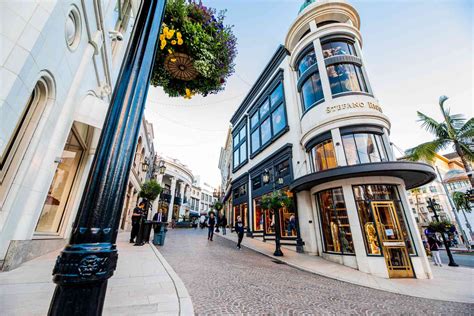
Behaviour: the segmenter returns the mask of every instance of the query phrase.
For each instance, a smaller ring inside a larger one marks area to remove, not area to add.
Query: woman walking
[[[237,217],[237,221],[235,224],[235,230],[238,235],[238,239],[237,248],[241,249],[241,244],[244,234],[244,225],[240,216]]]
[[[214,230],[216,222],[216,220],[213,212],[211,212],[208,221],[208,240],[213,241]]]
[[[439,246],[442,244],[433,236],[429,236],[428,238],[428,242],[429,246],[432,256],[435,265],[443,266],[442,265],[442,264],[439,252]]]

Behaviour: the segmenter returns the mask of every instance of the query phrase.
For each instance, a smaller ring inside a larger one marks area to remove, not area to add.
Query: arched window
[[[44,76],[37,82],[26,103],[23,107],[17,104],[14,108],[24,108],[19,115],[18,112],[9,109],[8,105],[4,105],[6,112],[2,111],[2,114],[11,112],[8,120],[3,117],[2,124],[2,128],[0,134],[0,183],[2,183],[8,171],[13,169],[14,165],[20,162],[35,131],[41,116],[48,102],[52,102],[54,98],[53,81],[49,76]]]
[[[298,82],[298,89],[300,92],[303,106],[303,110],[306,111],[320,102],[324,99],[323,93],[315,52],[312,44],[307,48],[306,48],[298,59],[296,64],[297,66],[299,79]]]
[[[331,133],[328,132],[321,135],[317,136],[310,141],[307,146],[307,151],[310,152],[313,169],[316,172],[337,167],[338,166],[334,146],[333,141],[331,137]]]
[[[140,161],[142,142],[142,140],[141,136],[140,136],[137,143],[135,154],[133,166],[136,167],[137,167],[137,163],[138,165]]]

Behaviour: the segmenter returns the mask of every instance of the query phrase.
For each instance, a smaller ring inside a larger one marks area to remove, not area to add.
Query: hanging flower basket
[[[204,95],[213,94],[223,90],[226,80],[234,71],[234,59],[236,55],[236,39],[232,32],[231,26],[224,26],[225,10],[217,13],[215,9],[204,7],[201,2],[181,0],[169,0],[166,6],[162,29],[159,40],[160,46],[155,61],[151,84],[155,86],[161,86],[168,95],[174,97],[182,96],[190,99],[194,94]]]

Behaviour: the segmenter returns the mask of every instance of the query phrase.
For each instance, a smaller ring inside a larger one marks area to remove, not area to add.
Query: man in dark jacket
[[[244,234],[244,225],[240,216],[237,217],[237,221],[235,224],[235,230],[238,235],[238,241],[237,246],[240,250],[241,248],[241,244]]]
[[[224,213],[221,219],[221,223],[223,234],[224,235],[226,235],[226,227],[228,223],[225,215]]]
[[[213,241],[214,229],[216,224],[216,220],[215,216],[213,212],[211,212],[209,216],[208,223],[208,240]]]
[[[134,243],[137,236],[139,232],[141,218],[144,213],[145,204],[142,200],[139,204],[133,211],[132,218],[132,227],[131,232],[130,243]]]

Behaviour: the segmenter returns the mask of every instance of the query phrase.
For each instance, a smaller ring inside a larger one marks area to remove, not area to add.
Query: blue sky
[[[473,99],[473,44],[473,1],[358,1],[352,0],[351,4],[357,9],[361,18],[362,48],[370,82],[379,101],[392,123],[391,140],[399,147],[405,149],[430,139],[430,135],[421,130],[416,120],[416,111],[419,110],[437,119],[442,119],[436,102],[441,94],[451,97],[446,103],[454,113],[461,113],[472,118],[474,104]],[[283,43],[290,25],[295,19],[302,0],[207,0],[203,4],[220,9],[227,9],[227,23],[233,25],[238,41],[238,55],[236,59],[236,73],[229,81],[225,91],[207,98],[195,97],[189,101],[178,98],[169,98],[158,88],[150,88],[146,113],[147,119],[154,124],[157,151],[181,160],[205,181],[214,184],[221,183],[217,167],[220,148],[224,143],[230,118],[278,46]]]

